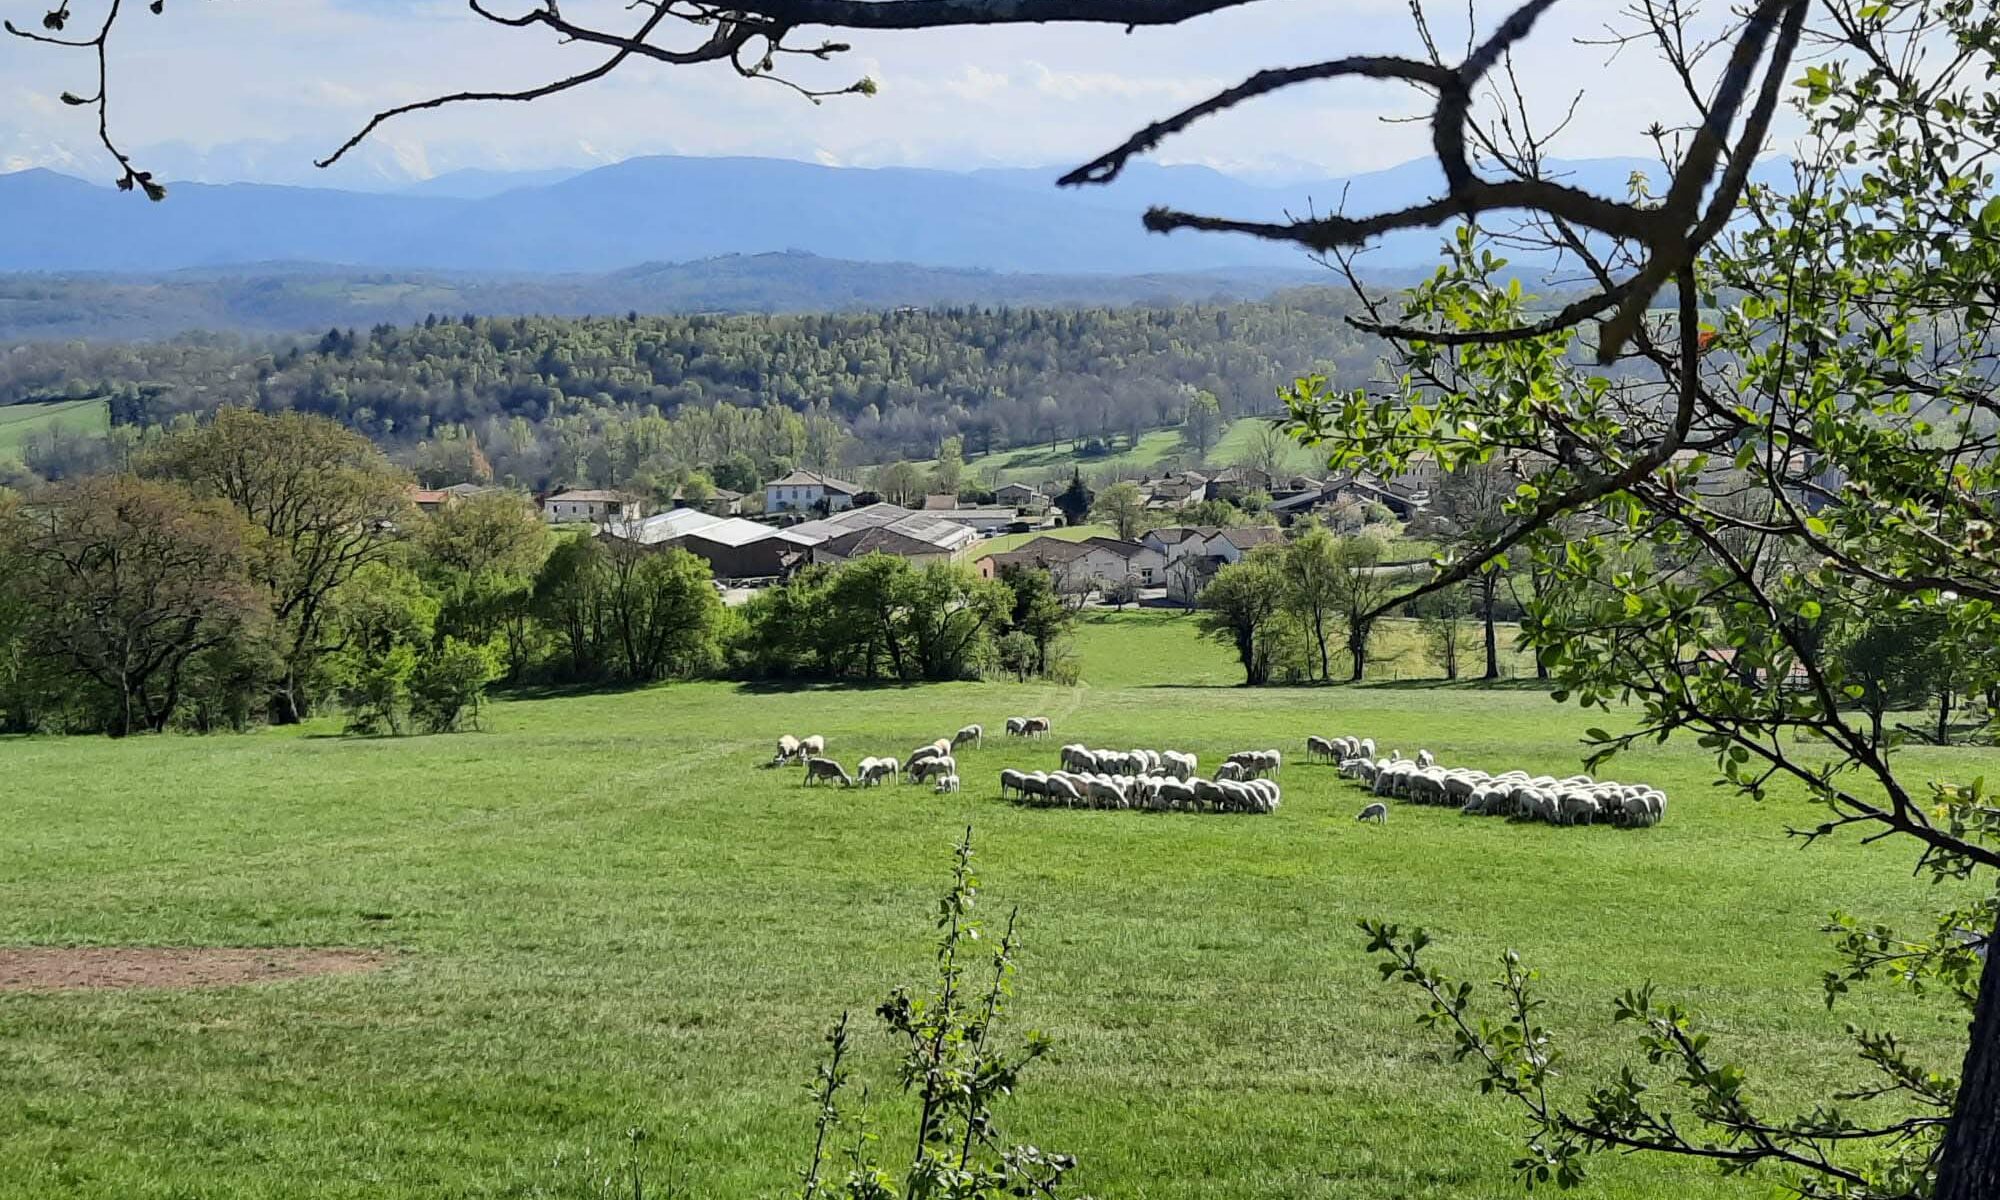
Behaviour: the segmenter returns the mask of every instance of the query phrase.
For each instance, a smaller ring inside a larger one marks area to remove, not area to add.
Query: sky
[[[534,103],[469,106],[403,117],[348,164],[320,173],[310,165],[380,107],[448,90],[525,87],[593,65],[601,48],[557,45],[546,30],[497,28],[456,3],[424,0],[170,0],[162,17],[132,6],[111,48],[113,130],[166,178],[380,186],[466,168],[517,169],[587,166],[651,153],[772,156],[848,166],[1042,166],[1086,161],[1145,124],[1260,70],[1356,53],[1412,53],[1418,48],[1406,0],[1265,0],[1165,29],[1053,26],[840,34],[854,49],[827,65],[803,60],[793,77],[814,86],[837,86],[868,75],[879,93],[812,104],[772,82],[745,80],[720,63],[681,68],[638,62],[587,88]],[[1398,119],[1421,111],[1421,97],[1391,84],[1340,82],[1299,87],[1202,124],[1155,155],[1156,162],[1204,164],[1271,183],[1375,170],[1423,155],[1427,129]],[[1644,126],[1686,111],[1643,49],[1580,44],[1621,23],[1626,0],[1564,0],[1547,15],[1516,59],[1530,105],[1553,121],[1581,88],[1587,95],[1555,149],[1568,158],[1648,154]],[[94,91],[93,67],[86,55],[0,38],[0,171],[45,166],[97,179],[113,174],[95,143],[90,110],[60,105],[59,93]],[[619,0],[568,0],[566,17],[614,29],[637,21]],[[1435,25],[1448,54],[1464,47],[1467,11],[1455,2]],[[72,33],[95,20],[103,0],[73,0]],[[1473,19],[1483,34],[1507,9],[1473,0]],[[30,24],[43,5],[12,0],[0,10]],[[532,0],[489,0],[502,11],[518,11]],[[794,40],[817,42],[824,31],[803,30]]]

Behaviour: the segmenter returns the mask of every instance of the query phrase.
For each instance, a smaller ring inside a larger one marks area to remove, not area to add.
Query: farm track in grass
[[[1365,796],[1325,766],[1286,765],[1284,807],[1271,817],[1023,809],[993,798],[999,768],[1050,766],[1060,743],[1191,748],[1210,766],[1231,749],[1276,746],[1298,760],[1306,733],[1355,732],[1453,764],[1574,771],[1581,730],[1606,719],[1517,688],[1375,686],[1245,691],[1227,651],[1196,639],[1186,619],[1149,614],[1089,619],[1078,640],[1088,687],[981,684],[773,691],[719,683],[497,702],[482,734],[368,741],[326,737],[334,723],[241,737],[0,741],[0,945],[338,946],[392,953],[383,972],[235,988],[0,994],[0,1198],[581,1196],[581,1174],[550,1162],[644,1124],[699,1196],[776,1196],[794,1182],[813,1116],[803,1093],[831,1019],[851,1009],[885,1134],[898,1135],[890,1050],[867,1015],[895,983],[923,981],[951,841],[974,824],[988,918],[1020,905],[1024,948],[1015,1029],[1044,1028],[1059,1048],[1003,1116],[1010,1132],[1081,1156],[1080,1185],[1099,1197],[1495,1198],[1513,1194],[1511,1121],[1414,1021],[1415,998],[1379,983],[1353,923],[1374,915],[1434,929],[1440,966],[1483,980],[1505,946],[1537,965],[1577,1083],[1631,1058],[1631,1030],[1609,1026],[1611,996],[1649,976],[1705,1016],[1723,1052],[1755,1065],[1759,1098],[1803,1109],[1859,1078],[1842,1022],[1894,1026],[1932,1066],[1955,1067],[1963,1022],[1942,1008],[1869,991],[1827,1014],[1817,980],[1831,960],[1816,927],[1831,908],[1898,922],[1943,898],[1911,874],[1908,854],[1843,842],[1801,851],[1782,832],[1812,813],[1791,794],[1757,806],[1706,787],[1713,768],[1691,744],[1638,751],[1607,771],[1668,789],[1668,821],[1654,830],[1554,829],[1396,804],[1385,828],[1354,822]],[[841,762],[908,749],[974,720],[994,733],[960,758],[966,791],[804,789],[795,770],[764,769],[776,734],[821,732]],[[1767,1187],[1689,1167],[1619,1159],[1605,1163],[1581,1197],[1762,1197]],[[1917,775],[1992,773],[1994,752],[1910,750]],[[1005,740],[1003,718],[1036,711],[1057,718],[1047,744]]]

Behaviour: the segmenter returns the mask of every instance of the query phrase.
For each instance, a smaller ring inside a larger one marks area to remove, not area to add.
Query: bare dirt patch
[[[361,973],[380,969],[388,960],[382,953],[350,949],[292,948],[0,947],[0,992],[119,988],[200,988],[287,981],[322,975]]]

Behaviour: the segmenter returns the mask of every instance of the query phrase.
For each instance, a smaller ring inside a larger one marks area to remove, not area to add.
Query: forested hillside
[[[1274,409],[1274,392],[1302,372],[1322,371],[1351,386],[1365,378],[1376,360],[1375,346],[1339,321],[1347,299],[1332,291],[1300,289],[1265,303],[1063,310],[953,308],[807,316],[632,316],[611,318],[429,318],[415,326],[333,331],[306,345],[206,336],[133,344],[43,343],[0,352],[0,404],[103,395],[118,426],[153,427],[225,404],[323,413],[402,452],[445,441],[474,442],[497,474],[520,482],[621,483],[746,455],[759,470],[797,463],[826,467],[934,454],[945,437],[960,436],[969,455],[1025,444],[1091,438],[1119,441],[1179,420],[1190,394],[1212,392],[1226,415]]]

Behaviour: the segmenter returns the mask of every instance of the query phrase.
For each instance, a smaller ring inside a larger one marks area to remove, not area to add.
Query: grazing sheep
[[[1023,736],[1026,728],[1026,718],[1015,716],[1006,718],[1004,730],[1006,736]]]
[[[830,759],[815,757],[807,760],[804,784],[809,786],[817,781],[837,779],[843,787],[854,787],[854,781],[841,767],[838,763]]]
[[[938,778],[933,791],[938,794],[948,794],[960,792],[960,781],[957,774],[948,774]]]
[[[1417,754],[1416,760],[1420,768],[1429,768],[1435,764],[1435,757],[1431,752],[1426,749],[1420,749]]]
[[[1046,736],[1051,730],[1051,720],[1044,716],[1032,716],[1024,718],[1024,736],[1039,738]]]
[[[799,755],[801,751],[801,744],[798,738],[790,735],[784,735],[778,738],[776,745],[776,755],[773,761],[773,765],[780,765],[788,762]]]
[[[825,738],[820,735],[813,735],[800,740],[799,755],[805,759],[815,759],[825,756]]]
[[[1013,769],[1003,769],[1000,773],[1000,795],[1005,799],[1011,789],[1017,797],[1026,798],[1026,777],[1024,773]]]
[[[1194,776],[1198,767],[1197,755],[1170,750],[1162,754],[1162,768],[1164,773],[1179,781],[1185,782]]]
[[[1315,735],[1309,735],[1306,740],[1307,761],[1333,760],[1335,751],[1332,742],[1325,738]]]
[[[1375,759],[1377,746],[1373,738],[1363,738],[1357,748],[1358,756],[1367,759]]]
[[[1219,782],[1234,781],[1242,779],[1245,774],[1245,768],[1239,763],[1232,760],[1224,763],[1216,770],[1215,779]]]
[[[1076,784],[1067,777],[1059,775],[1051,775],[1046,782],[1046,793],[1050,798],[1074,805],[1080,805],[1084,799]]]
[[[957,774],[957,765],[955,759],[948,755],[940,757],[927,758],[909,765],[905,778],[912,784],[934,781],[941,776]]]
[[[1358,815],[1357,820],[1365,821],[1372,820],[1378,823],[1385,823],[1388,815],[1388,809],[1386,805],[1380,802],[1374,802],[1364,807]]]
[[[983,726],[974,724],[962,728],[954,735],[948,748],[955,751],[960,745],[970,743],[976,748],[983,748]]]

